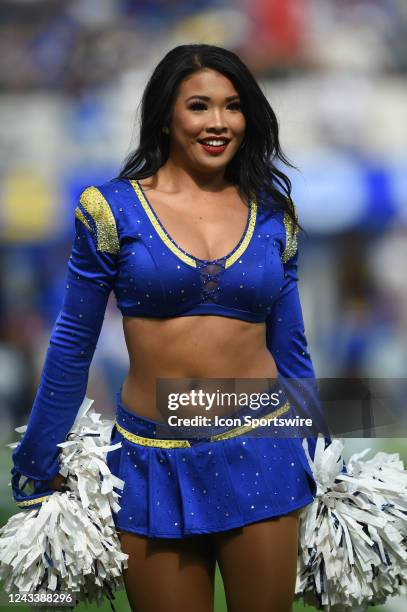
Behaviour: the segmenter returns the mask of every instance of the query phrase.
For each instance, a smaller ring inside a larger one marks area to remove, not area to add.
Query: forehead
[[[238,92],[233,84],[226,76],[221,73],[211,69],[203,69],[192,74],[185,78],[180,84],[177,98],[185,98],[192,95],[206,95],[212,97],[222,97],[226,96],[237,95]]]

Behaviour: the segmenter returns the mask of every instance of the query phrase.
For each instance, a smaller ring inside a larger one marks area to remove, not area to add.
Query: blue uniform
[[[308,351],[297,285],[297,239],[290,217],[268,198],[251,193],[245,230],[239,242],[229,254],[212,261],[198,259],[180,247],[161,224],[137,180],[114,179],[101,186],[86,188],[75,211],[76,234],[69,260],[64,301],[53,329],[40,382],[25,435],[13,454],[12,480],[14,497],[21,507],[31,506],[52,492],[45,484],[59,472],[57,444],[63,441],[70,430],[86,392],[89,368],[101,329],[109,294],[113,290],[122,316],[143,317],[173,317],[210,314],[236,318],[250,322],[266,322],[266,345],[273,356],[280,376],[310,382],[302,386],[301,393],[314,416],[321,413],[311,358]],[[291,445],[290,440],[239,436],[216,441],[202,441],[185,448],[171,448],[134,442],[134,435],[144,439],[156,436],[155,422],[135,415],[124,406],[119,392],[117,398],[117,424],[112,433],[112,442],[123,440],[123,449],[108,454],[108,462],[113,472],[126,481],[117,523],[121,528],[153,536],[176,537],[225,529],[289,511],[313,500],[317,488],[298,437]],[[23,475],[36,483],[35,493],[27,496],[21,483]],[[311,437],[311,455],[316,442]]]

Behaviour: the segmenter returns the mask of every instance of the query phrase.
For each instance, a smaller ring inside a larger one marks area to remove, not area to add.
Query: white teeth
[[[228,141],[215,140],[212,140],[208,141],[203,141],[203,144],[206,144],[212,146],[222,146],[228,143],[226,142]]]

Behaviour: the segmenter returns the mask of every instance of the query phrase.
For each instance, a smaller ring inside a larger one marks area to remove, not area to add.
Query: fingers
[[[70,489],[66,483],[66,478],[59,474],[57,474],[49,484],[50,487],[55,490],[61,492],[69,491]]]

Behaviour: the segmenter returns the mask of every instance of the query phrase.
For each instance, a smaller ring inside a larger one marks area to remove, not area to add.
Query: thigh
[[[218,534],[213,534],[214,549],[221,574],[223,579],[228,607],[228,612],[291,612],[295,588],[298,551],[298,517],[300,509],[289,514],[252,523],[243,527]]]
[[[120,530],[119,535],[122,551],[129,555],[128,568],[124,572],[124,582],[132,612],[175,612],[186,607],[197,612],[213,612],[215,559],[211,546],[210,536],[200,536],[178,539],[150,538]]]

